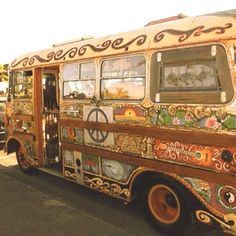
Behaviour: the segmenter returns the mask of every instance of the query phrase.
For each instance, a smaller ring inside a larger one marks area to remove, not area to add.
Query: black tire
[[[184,188],[177,182],[168,178],[159,177],[161,178],[156,178],[152,180],[146,192],[146,200],[145,198],[146,206],[146,210],[148,218],[152,225],[156,228],[161,232],[166,233],[178,233],[185,228],[185,230],[187,226],[191,221],[191,215],[183,195],[184,195]]]
[[[16,156],[19,168],[20,168],[20,170],[27,174],[32,173],[33,169],[30,165],[26,158],[24,153],[22,151],[21,147],[19,147],[16,152]]]

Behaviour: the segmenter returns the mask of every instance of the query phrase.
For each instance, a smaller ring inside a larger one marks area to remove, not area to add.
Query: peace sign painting
[[[83,117],[84,121],[88,122],[105,123],[105,124],[109,123],[113,123],[113,108],[111,107],[97,107],[85,106],[84,109],[83,113]],[[94,145],[105,146],[114,147],[114,135],[108,131],[103,130],[99,129],[87,128],[89,129],[84,129],[84,138],[85,144],[90,145]]]

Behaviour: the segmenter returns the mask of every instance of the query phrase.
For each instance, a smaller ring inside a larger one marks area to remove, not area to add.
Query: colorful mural
[[[83,130],[78,128],[66,127],[62,127],[61,130],[61,137],[62,141],[68,142],[72,143],[83,144]]]
[[[116,151],[126,153],[130,153],[144,156],[143,152],[144,153],[146,149],[146,143],[144,137],[142,136],[128,135],[124,133],[122,134],[118,133],[115,135],[116,145]]]
[[[101,162],[102,168],[101,166],[103,175],[109,178],[122,182],[126,182],[135,168],[136,167],[125,163],[122,163],[114,160],[102,159],[102,164]]]
[[[217,156],[213,158],[213,153],[216,153],[216,150],[212,150],[212,149],[208,147],[204,147],[195,145],[185,144],[178,142],[167,142],[156,139],[155,141],[154,150],[153,150],[156,155],[156,158],[159,159],[173,160],[173,161],[186,163],[190,164],[194,164],[198,166],[203,166],[210,167],[214,158],[217,158]],[[220,152],[217,153],[220,154]]]
[[[19,115],[23,115],[21,114],[28,115],[32,115],[33,113],[33,103],[28,101],[23,102],[19,102],[15,101],[13,104],[13,113]]]
[[[217,201],[227,213],[231,213],[232,211],[236,212],[236,188],[231,186],[227,186],[217,185],[216,184],[215,191],[216,189]]]
[[[123,106],[119,105],[121,106],[115,107],[114,112],[115,121],[116,121],[120,123],[129,123],[131,122],[135,124],[142,124],[144,123],[146,118],[144,117],[146,116],[145,111],[142,107],[135,105],[137,106],[130,106],[132,105],[127,106]]]
[[[210,186],[208,182],[207,182],[199,179],[186,177],[182,179],[186,180],[192,187],[193,188],[208,202],[210,202],[210,200],[212,196],[212,194]]]
[[[114,196],[118,198],[129,199],[130,197],[130,192],[128,189],[128,188],[122,186],[116,183],[108,181],[109,180],[103,180],[102,178],[90,176],[85,176],[85,184],[91,188],[106,193],[106,194]]]
[[[83,170],[87,172],[96,174],[100,174],[100,158],[99,158],[96,156],[88,154],[83,153],[82,155],[83,161]]]
[[[33,133],[34,131],[34,122],[32,121],[26,121],[18,119],[13,119],[12,122],[13,131],[16,131],[28,133]]]
[[[23,144],[24,150],[24,154],[27,160],[31,166],[35,166],[37,167],[39,165],[37,155],[36,157],[36,153],[35,142],[32,142],[28,140],[25,140]]]
[[[137,167],[132,165],[107,159],[101,158],[97,156],[89,154],[76,152],[74,151],[62,150],[64,166],[63,164],[64,176],[68,179],[73,181],[80,182],[92,188],[96,189],[100,191],[105,191],[109,194],[117,197],[126,199],[130,197],[130,193],[126,185],[128,181],[132,175],[135,171]]]
[[[151,121],[152,125],[156,125],[164,127],[180,128],[187,129],[198,129],[212,132],[212,131],[216,132],[220,132],[222,130],[231,130],[236,129],[236,116],[231,114],[227,114],[226,108],[213,108],[198,106],[186,106],[170,105],[168,106],[161,106],[157,112],[152,114]]]
[[[81,104],[74,104],[70,102],[71,103],[63,102],[61,105],[60,109],[61,113],[60,111],[61,118],[67,118],[65,117],[69,118],[82,119],[82,116],[83,112]]]
[[[70,168],[66,167],[64,167],[64,175],[66,178],[71,180],[72,181],[76,181],[76,176],[75,169]]]
[[[74,156],[74,152],[72,151],[64,150],[62,151],[64,162],[64,166],[74,168],[75,166]]]
[[[195,178],[184,177],[183,179],[187,181],[191,186],[193,188],[191,191],[194,189],[197,193],[201,195],[206,201],[208,203],[212,206],[214,206],[221,214],[225,214],[229,213],[236,212],[236,190],[234,187],[227,185],[220,185],[212,183],[207,182],[203,180]]]

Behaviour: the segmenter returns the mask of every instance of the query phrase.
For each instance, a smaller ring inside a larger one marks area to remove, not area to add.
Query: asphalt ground
[[[147,221],[140,206],[134,203],[127,206],[121,201],[97,192],[40,171],[32,175],[27,175],[21,172],[16,164],[16,160],[15,155],[5,156],[4,152],[0,152],[0,236],[42,236],[65,236],[137,236],[162,236]],[[227,235],[213,227],[206,227],[201,224],[195,224],[187,228],[179,235],[184,236],[220,236]]]

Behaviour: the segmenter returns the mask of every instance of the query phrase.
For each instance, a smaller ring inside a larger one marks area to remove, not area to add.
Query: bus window
[[[62,69],[63,87],[63,98],[68,99],[92,99],[94,95],[95,87],[95,78],[96,76],[95,63],[91,62],[87,63],[85,63],[79,64],[81,63],[68,64],[64,65]]]
[[[54,74],[50,73],[45,73],[43,76],[43,86],[44,108],[50,110],[57,109],[57,100],[56,83],[56,78]]]
[[[25,71],[23,72],[17,72],[13,74],[13,94],[14,98],[20,98],[18,99],[25,98],[31,98],[32,96],[32,81],[33,83],[32,71]]]
[[[227,63],[227,59],[223,47],[214,45],[212,46],[204,46],[166,51],[161,53],[159,52],[154,54],[152,59],[151,74],[151,97],[153,101],[160,102],[211,103],[222,103],[232,99],[233,93],[232,86],[230,80],[230,74]]]
[[[141,100],[144,96],[145,72],[145,68],[146,62],[144,56],[134,56],[121,58],[116,59],[106,60],[102,63],[102,69],[101,92],[101,99],[136,99]]]

